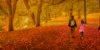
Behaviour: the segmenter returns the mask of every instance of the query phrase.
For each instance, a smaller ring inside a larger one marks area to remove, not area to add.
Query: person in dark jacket
[[[71,20],[70,18],[68,26],[71,27],[71,35],[73,39],[74,37],[75,31],[75,27],[77,27],[76,20],[75,21],[74,16],[71,16]]]

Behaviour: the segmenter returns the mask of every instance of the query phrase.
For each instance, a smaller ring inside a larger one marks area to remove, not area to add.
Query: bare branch
[[[64,2],[65,1],[67,0],[61,0],[60,2],[56,3],[53,2],[52,5],[56,5]],[[53,1],[54,1],[55,0],[53,0]]]

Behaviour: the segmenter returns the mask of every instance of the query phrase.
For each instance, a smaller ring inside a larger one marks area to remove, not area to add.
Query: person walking
[[[75,27],[77,27],[76,20],[75,21],[74,16],[71,16],[71,20],[70,18],[68,26],[71,27],[71,35],[73,39],[74,37],[75,31]]]
[[[79,26],[80,38],[84,39],[83,38],[83,36],[86,28],[83,20],[81,20],[80,27]],[[81,38],[81,36],[82,36],[82,37]]]

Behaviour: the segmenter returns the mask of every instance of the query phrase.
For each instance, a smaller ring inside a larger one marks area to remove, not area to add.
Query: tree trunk
[[[55,14],[55,20],[57,18],[56,15],[56,11]],[[55,10],[57,6],[55,4]]]
[[[19,0],[15,0],[14,3],[13,7],[12,8],[12,17],[14,18],[16,8],[17,2]]]
[[[25,5],[28,11],[30,8],[30,7],[28,3],[28,0],[23,0]],[[31,15],[31,16],[33,23],[34,25],[35,23],[35,17],[33,12]]]
[[[78,19],[80,19],[81,18],[80,11],[79,9],[78,11]]]
[[[36,27],[40,26],[40,17],[41,13],[42,9],[41,11],[42,7],[42,4],[43,0],[40,0],[40,3],[38,7],[37,18],[36,23]]]
[[[70,10],[70,15],[69,19],[71,19],[72,14],[73,10],[73,3],[72,6]]]
[[[84,13],[85,25],[87,23],[86,18],[86,0],[84,0]]]
[[[9,31],[13,31],[13,19],[11,15],[9,18]]]
[[[70,10],[70,14],[69,19],[71,19],[72,13],[72,7]]]
[[[8,0],[6,1],[9,13],[8,12],[9,16],[9,31],[13,31],[13,24],[12,13],[11,1],[12,0]]]
[[[80,8],[78,8],[78,19],[82,18],[81,17],[80,12]],[[78,7],[79,5],[80,2],[79,1],[81,0],[78,0]]]
[[[56,15],[56,11],[55,14],[55,18],[57,18]]]
[[[47,13],[47,8],[46,11],[46,24],[48,22],[47,17],[48,16]]]
[[[31,15],[31,17],[34,25],[36,22],[35,21],[35,17],[33,12]]]
[[[100,30],[100,15],[99,18],[99,26],[98,30]],[[99,13],[100,11],[100,0],[99,1]]]
[[[54,17],[53,13],[52,16],[53,17]]]
[[[99,9],[100,9],[100,0],[99,0]],[[99,10],[100,11],[100,10]]]
[[[13,21],[16,8],[16,5],[18,0],[15,0],[13,5],[14,6],[9,8],[13,10],[8,10],[12,12],[11,13],[9,20],[9,31],[13,31]]]
[[[6,3],[7,4],[9,13],[8,12],[9,16],[9,31],[13,31],[13,21],[16,8],[16,5],[18,0],[14,0],[14,3],[12,7],[11,0],[7,0]]]
[[[49,14],[48,12],[49,20],[51,20],[50,12]]]

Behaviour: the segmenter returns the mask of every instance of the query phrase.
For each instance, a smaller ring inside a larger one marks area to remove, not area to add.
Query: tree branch
[[[1,6],[1,3],[0,5],[0,9],[3,13],[4,14],[8,15],[7,11]]]
[[[67,0],[61,0],[60,2],[56,3],[53,2],[52,5],[56,5],[64,2],[65,1]],[[55,0],[53,0],[53,1],[54,1]]]
[[[14,17],[15,12],[16,8],[16,5],[18,0],[15,0],[12,8],[12,16]]]
[[[28,0],[23,0],[25,5],[26,5],[26,7],[29,11],[30,7],[28,4]]]

